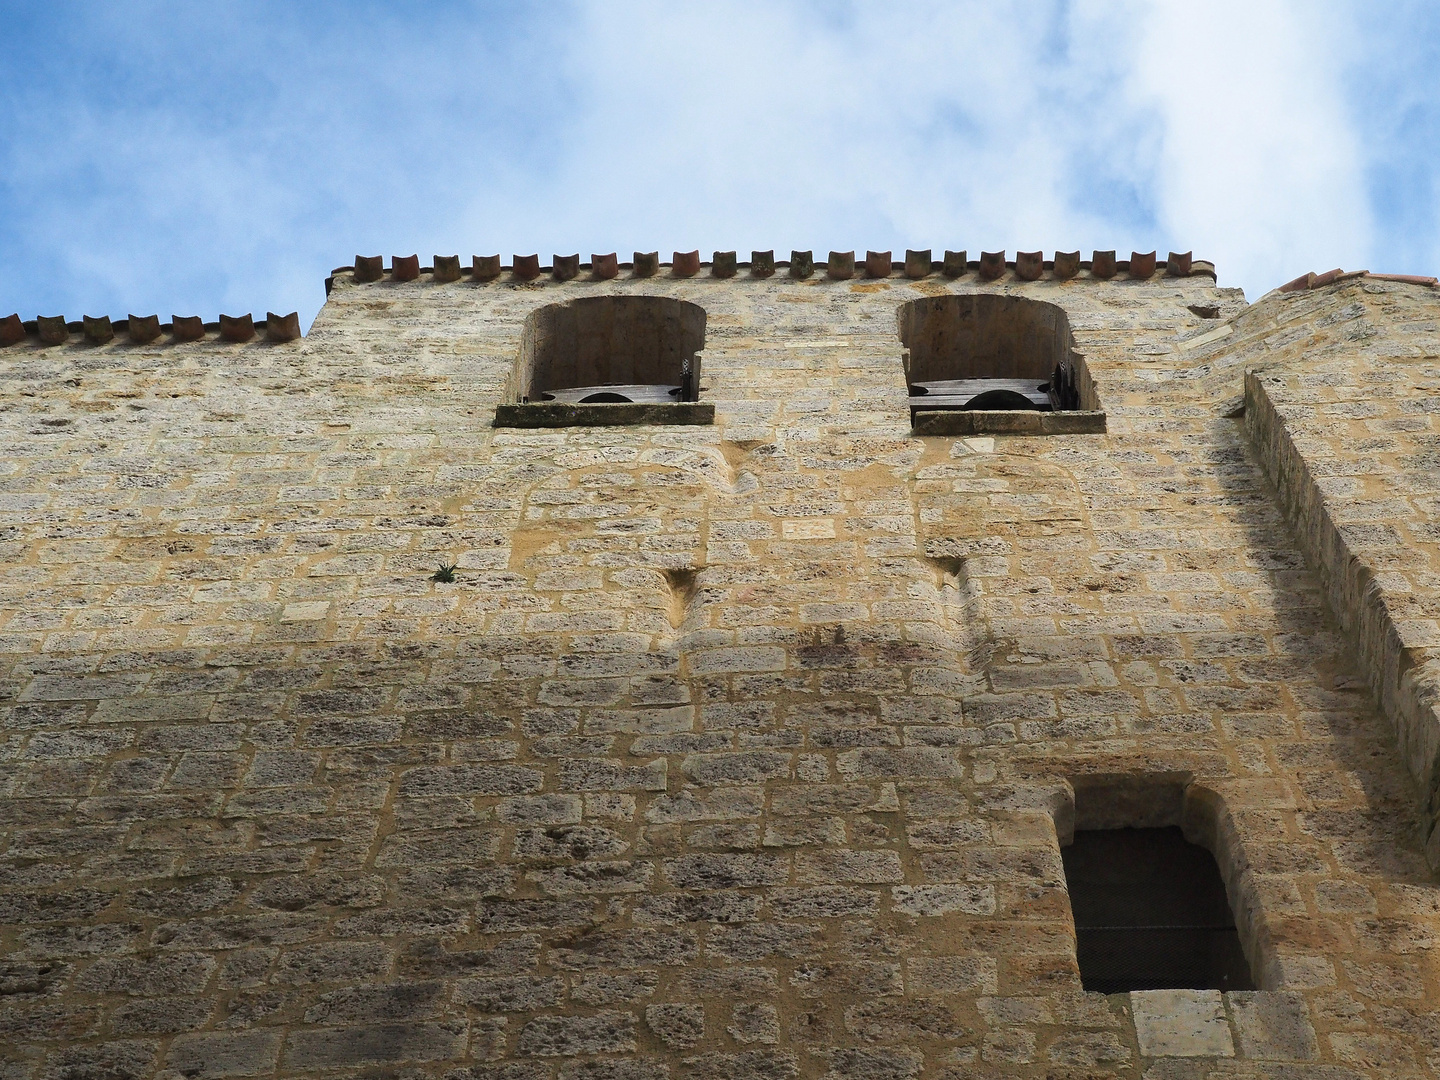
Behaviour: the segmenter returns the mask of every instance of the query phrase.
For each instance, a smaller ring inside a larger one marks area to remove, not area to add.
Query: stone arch
[[[559,400],[567,390],[595,391],[577,401],[601,400],[608,387],[616,389],[602,400],[647,401],[696,401],[698,396],[700,354],[705,342],[706,311],[697,304],[668,297],[607,295],[581,298],[540,307],[527,316],[510,388],[511,401]]]

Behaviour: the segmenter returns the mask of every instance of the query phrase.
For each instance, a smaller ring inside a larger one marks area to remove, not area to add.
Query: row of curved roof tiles
[[[699,250],[674,253],[670,263],[661,263],[658,252],[635,252],[631,263],[618,262],[618,253],[592,254],[588,263],[581,263],[579,254],[553,256],[551,266],[541,266],[538,254],[514,255],[509,265],[502,264],[501,255],[473,256],[470,268],[463,267],[459,256],[435,256],[431,267],[420,267],[418,255],[392,257],[389,278],[395,282],[416,281],[422,272],[429,272],[436,282],[455,282],[468,275],[473,281],[492,281],[508,270],[513,279],[528,282],[547,274],[556,281],[569,281],[587,270],[591,280],[611,280],[627,269],[634,278],[652,277],[667,265],[673,278],[694,277],[707,265],[715,278],[732,278],[743,267],[755,278],[771,277],[783,266],[791,278],[808,279],[821,269],[830,278],[840,280],[861,276],[880,279],[898,273],[915,280],[937,272],[954,279],[975,271],[982,280],[997,280],[1011,269],[1019,280],[1039,280],[1047,270],[1055,280],[1070,280],[1086,269],[1093,278],[1110,279],[1123,271],[1130,279],[1150,279],[1160,269],[1170,276],[1187,277],[1194,271],[1215,273],[1210,263],[1194,264],[1191,253],[1170,253],[1165,261],[1157,261],[1157,252],[1132,253],[1129,260],[1119,260],[1115,251],[1095,251],[1087,262],[1079,252],[1057,252],[1047,261],[1043,252],[1017,252],[1015,261],[1007,261],[1005,252],[983,252],[979,261],[969,261],[965,251],[946,251],[942,260],[934,260],[932,250],[906,250],[904,262],[893,260],[891,251],[869,252],[859,261],[854,251],[829,253],[827,261],[817,264],[811,251],[792,251],[788,262],[775,260],[774,251],[753,251],[749,263],[737,261],[737,252],[715,252],[708,263],[701,261]],[[350,272],[357,283],[380,282],[386,275],[383,256],[357,256],[353,266],[338,267],[331,275]]]
[[[217,334],[224,342],[245,343],[261,335],[269,342],[282,343],[299,339],[301,335],[298,311],[282,316],[267,311],[266,319],[257,323],[249,313],[239,316],[220,315],[218,322],[205,322],[198,316],[173,316],[169,323],[161,323],[158,315],[135,316],[113,321],[107,316],[95,317],[85,316],[79,321],[67,321],[64,316],[38,317],[34,320],[22,321],[18,312],[0,320],[0,349],[26,340],[33,335],[43,345],[60,345],[77,335],[90,344],[103,345],[121,335],[133,344],[149,344],[168,334],[172,342],[191,342],[203,340],[209,334]]]
[[[1279,292],[1286,293],[1316,289],[1335,283],[1363,277],[1379,280],[1401,282],[1435,288],[1440,285],[1440,279],[1431,276],[1373,273],[1364,270],[1347,272],[1337,268],[1320,274],[1309,272],[1279,287]]]
[[[915,280],[938,271],[953,279],[975,269],[983,280],[996,280],[1010,268],[1020,280],[1038,280],[1047,269],[1057,280],[1069,280],[1084,268],[1095,278],[1110,279],[1123,270],[1131,279],[1149,279],[1162,268],[1168,276],[1188,276],[1193,272],[1214,273],[1211,263],[1193,263],[1191,253],[1170,253],[1166,261],[1157,263],[1156,253],[1132,253],[1130,261],[1116,260],[1114,251],[1094,252],[1090,261],[1080,261],[1078,252],[1056,252],[1054,260],[1043,260],[1041,252],[1018,253],[1015,262],[1006,262],[1003,252],[982,254],[980,262],[967,262],[966,252],[946,252],[943,261],[934,261],[929,250],[907,250],[904,263],[892,261],[890,252],[869,252],[857,268],[854,252],[831,252],[823,268],[831,279],[849,279],[862,269],[866,277],[879,278],[899,272]],[[668,264],[674,277],[693,277],[707,264],[716,278],[734,277],[739,267],[747,267],[755,278],[772,276],[778,266],[787,266],[789,277],[803,279],[812,276],[816,268],[810,252],[793,251],[789,263],[775,261],[773,251],[753,252],[750,263],[737,263],[734,252],[715,252],[711,263],[701,263],[698,250],[674,255],[672,263],[659,263],[658,252],[635,253],[632,263],[618,263],[616,254],[591,256],[591,263],[581,264],[578,255],[553,257],[552,267],[540,267],[538,255],[514,256],[511,266],[502,266],[499,255],[473,257],[472,268],[462,269],[459,256],[435,256],[433,267],[422,268],[440,282],[455,282],[466,274],[479,281],[494,280],[507,270],[517,279],[531,282],[547,272],[558,281],[574,279],[583,268],[596,280],[615,279],[621,269],[631,270],[631,277],[651,277]],[[227,342],[245,343],[262,334],[265,341],[283,343],[301,338],[298,311],[282,316],[270,312],[258,324],[249,313],[239,316],[220,315],[218,322],[203,322],[199,316],[173,316],[170,323],[161,323],[157,314],[112,321],[107,315],[68,322],[63,315],[22,321],[18,312],[0,320],[0,349],[34,336],[44,345],[61,345],[77,335],[93,345],[106,344],[122,334],[133,344],[149,344],[168,334],[173,342],[198,342],[213,332]],[[1320,274],[1310,272],[1280,287],[1281,292],[1304,291],[1359,277],[1437,287],[1436,277],[1336,270]],[[385,273],[382,256],[358,257],[354,266],[338,267],[333,273],[352,272],[358,282],[380,281]],[[397,282],[416,280],[422,271],[417,255],[392,258],[391,279]]]

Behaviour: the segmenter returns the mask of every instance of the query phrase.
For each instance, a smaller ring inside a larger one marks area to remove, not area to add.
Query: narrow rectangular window
[[[1076,830],[1072,844],[1061,850],[1076,928],[1078,961],[1084,990],[1107,993],[1154,989],[1191,989],[1246,990],[1255,989],[1217,863],[1209,851],[1185,840],[1180,827]]]
[[[620,424],[713,424],[714,403],[700,401],[700,373],[707,312],[696,304],[668,297],[606,294],[550,304],[530,312],[523,328],[520,353],[507,390],[509,400],[498,405],[494,425],[502,427],[610,426]]]
[[[1076,352],[1067,313],[1056,304],[1010,295],[978,293],[932,296],[902,304],[896,313],[914,433],[923,435],[1104,433],[1107,422],[1083,357]]]

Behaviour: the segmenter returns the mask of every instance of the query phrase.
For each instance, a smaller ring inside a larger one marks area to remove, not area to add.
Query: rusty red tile
[[[23,322],[17,312],[0,321],[0,347],[7,347],[24,340],[26,335]]]
[[[499,276],[501,271],[500,256],[496,255],[472,255],[469,259],[469,275],[473,281],[492,281]]]
[[[1412,275],[1373,273],[1366,272],[1366,276],[1377,280],[1390,281],[1434,287],[1440,282],[1435,277]],[[1334,272],[1338,278],[1340,276],[1338,272]]]
[[[392,256],[392,282],[405,282],[417,280],[419,276],[419,266],[418,253],[407,257]]]
[[[930,274],[932,270],[932,253],[931,249],[917,250],[911,250],[907,249],[905,258],[904,271],[906,277],[912,279],[922,279]]]
[[[161,325],[157,314],[142,317],[131,314],[127,318],[127,326],[126,331],[129,341],[133,344],[141,345],[150,343],[159,338],[161,331]]]
[[[436,255],[433,260],[432,280],[437,283],[448,283],[460,280],[462,271],[459,255],[444,256]]]
[[[256,333],[252,315],[247,313],[241,316],[233,317],[222,314],[219,317],[219,326],[221,337],[229,342],[242,343],[251,340]]]
[[[535,281],[541,274],[538,253],[527,255],[512,255],[512,277],[523,282]]]
[[[64,316],[58,316],[50,317],[40,316],[36,319],[38,336],[43,344],[54,345],[64,343],[69,338],[69,328]]]
[[[619,272],[618,261],[618,256],[616,252],[604,254],[591,254],[591,276],[593,280],[610,280],[616,278]]]
[[[383,256],[364,257],[356,255],[353,271],[353,279],[359,283],[366,283],[378,281],[383,277]]]
[[[701,263],[699,249],[688,252],[674,252],[672,258],[672,276],[680,278],[694,277],[699,271]]]
[[[178,342],[191,342],[203,339],[205,335],[205,328],[202,318],[198,316],[183,317],[179,316],[172,316],[171,329],[173,339]]]
[[[1157,262],[1157,252],[1153,251],[1149,253],[1142,253],[1132,252],[1128,267],[1128,276],[1133,279],[1143,280],[1152,277],[1155,271]]]
[[[1166,276],[1181,277],[1189,277],[1192,271],[1192,258],[1193,252],[1188,251],[1183,253],[1168,252],[1166,263]]]
[[[867,251],[865,262],[866,276],[873,278],[888,278],[893,270],[892,256],[890,251],[879,252]]]
[[[1003,250],[998,252],[982,252],[979,264],[979,274],[982,279],[989,280],[996,280],[1004,274],[1006,267],[1005,253]]]
[[[1116,252],[1114,250],[1102,251],[1092,251],[1091,272],[1092,277],[1108,280],[1114,277],[1117,270]]]
[[[93,317],[88,316],[82,316],[83,335],[87,341],[96,345],[107,343],[114,339],[114,331],[109,316]]]
[[[1077,250],[1073,252],[1056,252],[1054,256],[1052,273],[1054,278],[1061,281],[1073,279],[1078,273],[1080,269],[1080,252]]]
[[[1033,252],[1016,252],[1015,267],[1016,276],[1022,280],[1031,281],[1037,280],[1042,276],[1044,268],[1043,251]]]
[[[846,252],[831,251],[828,255],[826,269],[827,277],[834,280],[845,280],[853,277],[855,270],[855,254],[853,250]]]
[[[472,279],[476,281],[490,281],[499,277],[502,271],[501,258],[499,254],[487,256],[472,255]]]
[[[301,335],[298,312],[293,312],[284,316],[279,316],[272,312],[267,312],[266,321],[266,339],[271,342],[282,343],[299,339]],[[458,270],[458,256],[455,256],[456,264]]]

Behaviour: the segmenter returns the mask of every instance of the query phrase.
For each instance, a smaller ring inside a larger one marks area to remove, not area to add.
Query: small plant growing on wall
[[[458,564],[441,562],[432,576],[432,580],[442,583],[454,583],[456,579],[455,572],[457,568]]]

